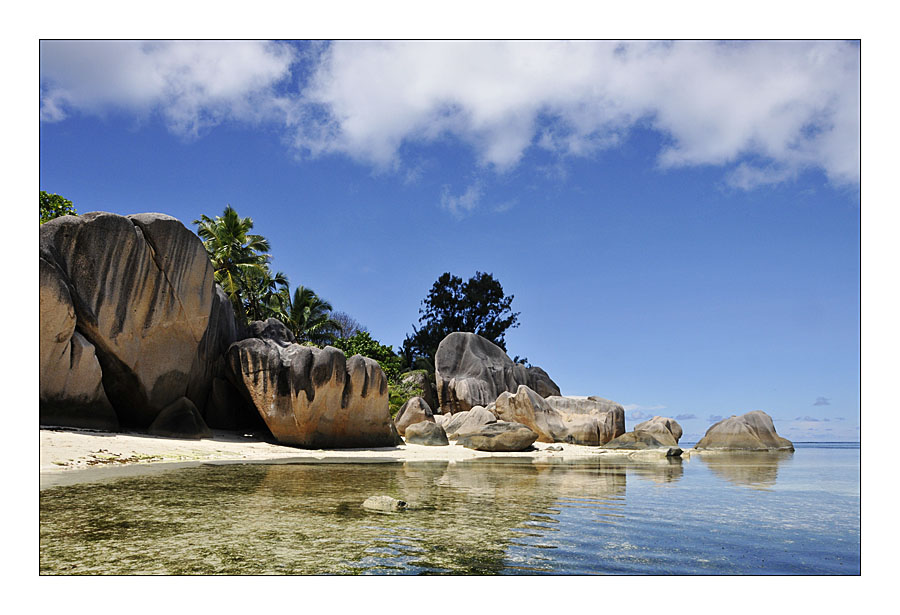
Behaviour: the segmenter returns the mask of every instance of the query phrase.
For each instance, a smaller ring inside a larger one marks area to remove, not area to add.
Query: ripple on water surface
[[[42,490],[40,520],[40,570],[42,574],[818,574],[859,574],[859,450],[798,450],[794,455],[747,458],[708,457],[652,463],[569,462],[513,463],[486,460],[452,463],[223,465],[174,470],[160,474]],[[412,509],[398,514],[373,513],[360,508],[366,498],[380,493],[408,501]]]

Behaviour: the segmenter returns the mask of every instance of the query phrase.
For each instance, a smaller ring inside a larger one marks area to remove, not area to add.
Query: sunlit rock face
[[[394,423],[399,435],[404,436],[407,428],[412,425],[421,422],[425,422],[436,423],[431,408],[424,398],[416,396],[409,399],[400,409],[394,419]]]
[[[213,270],[200,239],[173,217],[155,213],[124,216],[95,211],[78,217],[65,216],[43,224],[40,229],[41,289],[41,423],[93,427],[99,420],[114,429],[113,418],[122,426],[146,429],[166,406],[186,395],[200,410],[205,406],[222,349],[234,341],[233,313],[216,298]],[[57,409],[68,404],[68,416],[60,417]],[[97,387],[98,372],[103,394]]]
[[[683,433],[681,426],[673,419],[659,416],[654,416],[653,418],[638,424],[634,428],[634,432],[646,432],[652,435],[666,446],[676,446]]]
[[[343,448],[393,446],[402,443],[389,413],[387,380],[376,360],[355,355],[347,359],[341,351],[332,347],[322,349],[290,343],[282,344],[272,340],[252,338],[233,343],[226,354],[232,380],[259,413],[274,436],[280,443],[309,448]]]
[[[480,426],[477,430],[458,435],[458,444],[467,448],[483,451],[496,452],[516,452],[529,449],[537,439],[537,434],[526,426],[519,423],[509,422],[500,423],[496,422]]]
[[[591,444],[603,444],[625,433],[625,412],[623,406],[611,400],[596,396],[591,396],[584,399],[559,396],[551,396],[546,398],[546,402],[555,410],[561,413],[563,417],[570,425],[570,431],[575,430],[577,422],[582,425],[582,430],[588,429],[584,434],[573,439],[576,443]],[[593,417],[596,421],[577,419],[578,416]],[[591,432],[595,428],[597,433],[596,439]]]
[[[695,449],[743,450],[757,451],[762,450],[793,450],[793,444],[788,440],[777,435],[772,418],[764,412],[757,410],[738,416],[733,416],[716,423],[709,428],[703,438],[695,445]]]
[[[523,365],[514,363],[500,347],[475,333],[455,332],[444,338],[438,348],[435,358],[435,375],[440,411],[444,413],[454,413],[468,410],[477,405],[486,406],[495,401],[502,392],[516,391],[519,385],[526,385],[543,397],[560,394],[559,388],[542,369],[535,367],[527,368]]]

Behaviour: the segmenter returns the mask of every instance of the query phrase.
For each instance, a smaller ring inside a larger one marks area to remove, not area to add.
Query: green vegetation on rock
[[[61,216],[70,215],[76,216],[77,213],[71,201],[57,194],[54,194],[43,191],[39,191],[40,213],[40,224]]]

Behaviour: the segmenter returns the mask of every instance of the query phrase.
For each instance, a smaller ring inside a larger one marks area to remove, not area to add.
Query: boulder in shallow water
[[[394,419],[394,424],[399,434],[404,437],[407,428],[412,425],[417,423],[424,422],[434,423],[435,421],[431,408],[424,398],[416,396],[409,399],[400,409]]]
[[[529,449],[538,438],[538,434],[523,424],[512,422],[499,422],[485,425],[477,431],[458,436],[457,445],[476,450],[494,452],[517,452]]]
[[[389,496],[381,495],[383,496],[372,496],[368,498],[363,502],[362,507],[372,511],[383,512],[397,512],[405,510],[408,506],[405,501],[396,499]]]
[[[193,439],[212,438],[212,434],[194,404],[187,397],[181,397],[163,409],[148,429],[148,433],[158,436],[176,438]]]
[[[530,368],[514,363],[502,349],[488,340],[474,333],[455,332],[444,338],[439,345],[435,358],[435,375],[440,413],[455,413],[468,410],[477,405],[486,406],[495,401],[502,392],[516,390],[519,385],[526,385],[543,395],[559,395],[559,388],[542,369],[535,367]]]
[[[448,437],[443,428],[435,423],[422,421],[424,422],[415,423],[407,427],[405,440],[407,444],[416,444],[430,446],[445,446],[449,445]]]
[[[672,448],[669,444],[657,438],[655,434],[644,431],[633,431],[624,434],[603,445],[602,448],[609,449],[640,450],[667,448]]]
[[[683,433],[681,426],[673,419],[659,416],[655,416],[651,419],[635,425],[633,431],[638,432],[646,432],[651,434],[659,441],[669,446],[677,446],[679,440]]]
[[[281,345],[274,340],[252,338],[233,343],[226,354],[232,380],[260,414],[275,438],[281,443],[309,448],[387,447],[402,444],[389,412],[387,379],[375,360],[357,355],[348,358],[338,349],[329,346],[323,349],[295,344]]]
[[[740,416],[733,416],[716,423],[709,428],[703,438],[695,445],[695,449],[702,450],[716,449],[721,450],[749,450],[753,451],[770,450],[794,450],[793,445],[790,441],[777,435],[772,418],[763,411],[753,411]]]

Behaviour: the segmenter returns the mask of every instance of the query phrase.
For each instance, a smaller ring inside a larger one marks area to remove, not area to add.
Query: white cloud
[[[661,168],[694,165],[737,165],[728,180],[742,189],[784,181],[806,167],[821,167],[835,184],[852,183],[859,180],[859,48],[851,43],[824,41],[723,43],[695,41],[667,43],[637,42],[383,42],[339,41],[324,50],[311,81],[303,92],[303,106],[317,109],[317,114],[303,114],[295,143],[314,154],[341,153],[384,169],[397,166],[403,143],[428,142],[451,135],[472,146],[481,163],[501,171],[514,167],[530,147],[547,149],[561,155],[583,155],[618,144],[629,129],[640,123],[661,132],[668,142],[657,158]]]
[[[41,45],[41,118],[58,122],[74,112],[101,114],[115,108],[143,115],[158,112],[173,132],[190,137],[225,120],[272,121],[283,128],[291,144],[308,155],[342,154],[384,171],[415,166],[419,161],[403,159],[404,146],[455,139],[471,147],[480,165],[502,173],[516,167],[528,151],[546,150],[556,162],[618,146],[637,125],[654,130],[664,137],[656,162],[662,168],[704,165],[724,166],[726,181],[742,190],[787,181],[808,168],[821,168],[835,185],[859,182],[859,45],[835,41],[670,42],[436,41],[345,41],[301,48],[289,44],[254,41],[44,41]],[[464,214],[479,203],[482,187],[471,187],[460,196],[445,194],[442,203],[451,211]]]
[[[115,108],[141,114],[160,112],[172,132],[185,136],[196,136],[199,131],[229,119],[256,121],[283,117],[287,100],[275,94],[274,86],[289,76],[297,54],[291,45],[254,41],[41,41],[41,120],[60,121],[72,112],[102,114]]]
[[[476,182],[468,186],[463,193],[458,196],[451,195],[449,186],[445,185],[442,190],[440,201],[440,206],[453,214],[456,218],[462,218],[476,208],[481,200],[482,196],[482,190],[480,182]]]

